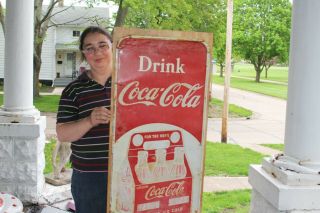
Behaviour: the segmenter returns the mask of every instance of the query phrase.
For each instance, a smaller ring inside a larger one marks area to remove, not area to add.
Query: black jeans
[[[76,170],[73,170],[71,186],[71,190],[75,204],[76,209],[76,213],[106,213],[107,193],[107,188],[108,172],[80,172]]]

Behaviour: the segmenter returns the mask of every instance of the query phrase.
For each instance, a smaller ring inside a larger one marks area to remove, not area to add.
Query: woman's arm
[[[71,142],[76,141],[83,137],[91,128],[100,124],[105,124],[109,123],[111,115],[111,111],[103,107],[96,107],[98,108],[94,108],[89,116],[83,119],[77,121],[65,123],[59,123],[56,125],[56,129],[58,140],[61,141]]]
[[[79,140],[84,135],[93,127],[90,121],[90,117],[87,117],[83,119],[78,121],[66,123],[58,123],[56,126],[56,131],[58,140],[62,142],[71,142]]]

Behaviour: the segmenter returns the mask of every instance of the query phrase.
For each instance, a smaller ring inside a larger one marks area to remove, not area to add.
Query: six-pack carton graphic
[[[170,212],[190,212],[190,206],[192,182],[192,177],[184,151],[181,132],[179,131],[160,131],[156,132],[143,132],[132,135],[129,146],[128,153],[128,159],[125,159],[122,165],[122,169],[118,173],[118,182],[116,203],[118,212],[164,212],[160,210],[166,209]]]

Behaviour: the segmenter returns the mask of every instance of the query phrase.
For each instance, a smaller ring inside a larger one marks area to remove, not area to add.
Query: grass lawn
[[[265,78],[265,71],[262,71],[261,75],[261,79],[266,80],[270,80],[275,81],[288,83],[288,67],[272,66],[268,71],[268,76],[269,77]],[[239,64],[235,64],[233,72],[230,74],[233,76],[245,77],[250,78],[255,78],[256,72],[254,69],[253,65],[249,64],[243,64],[237,63]]]
[[[215,143],[208,142],[206,146],[206,160],[205,175],[212,175],[235,176],[244,176],[248,175],[248,168],[250,163],[260,163],[263,155],[250,150],[242,148],[238,145]],[[245,213],[249,212],[251,192],[251,190],[235,190],[233,191],[224,192],[206,193],[203,194],[203,201],[202,212],[209,213]],[[55,146],[55,140],[51,139],[50,143],[46,144],[45,149],[45,154],[46,164],[44,172],[46,174],[53,172],[52,161],[52,152]],[[69,163],[66,167],[70,167]]]
[[[40,89],[39,87],[40,92],[46,92],[50,93],[51,92],[55,89],[55,87],[49,86],[42,84],[44,85],[41,85]],[[4,87],[2,81],[0,84],[0,91],[4,91],[3,90]]]
[[[54,139],[50,139],[49,143],[46,143],[45,148],[45,159],[46,163],[45,165],[44,174],[47,174],[53,172],[52,157],[52,153],[56,145],[56,140]],[[71,168],[71,163],[68,163],[66,167],[69,168]]]
[[[60,97],[61,96],[55,95],[45,95],[47,96],[42,96],[35,98],[34,102],[35,106],[39,111],[44,112],[57,112],[58,105]],[[222,110],[223,106],[223,102],[217,99],[212,99],[210,105],[209,109],[208,116],[212,118],[212,117],[216,118],[221,117]],[[246,109],[230,103],[229,108],[230,117],[251,117],[252,115],[252,111]],[[3,103],[3,95],[0,94],[0,105],[4,104]]]
[[[284,144],[260,144],[263,146],[270,147],[268,148],[276,149],[282,151],[284,151]]]
[[[45,112],[57,112],[58,104],[59,104],[60,96],[58,95],[48,95],[46,96],[42,96],[35,98],[34,103],[35,107],[40,110],[38,111]]]
[[[45,165],[44,174],[47,174],[52,172],[53,171],[52,160],[52,153],[55,147],[55,142],[57,142],[53,139],[50,139],[50,142],[45,144],[45,162],[46,160]]]
[[[253,151],[249,149],[243,148],[237,145],[230,144],[216,143],[207,142],[206,147],[205,173],[205,175],[210,176],[247,176],[248,172],[249,164],[260,163],[264,156],[261,154]],[[51,139],[49,143],[46,144],[45,149],[45,155],[46,161],[45,174],[52,172],[52,152],[55,146],[55,139]]]
[[[207,142],[206,147],[205,172],[205,176],[248,176],[248,169],[250,164],[260,164],[264,155],[258,153],[246,148],[243,148],[238,145],[218,143]]]
[[[49,95],[45,96],[42,96],[35,98],[34,103],[35,106],[39,111],[44,112],[57,112],[58,103],[59,103],[60,96],[56,95]],[[0,105],[3,105],[3,96],[4,95],[0,94]]]
[[[287,87],[286,85],[274,84],[275,83],[262,82],[258,83],[253,80],[247,79],[231,78],[230,83],[231,87],[249,91],[267,95],[284,99],[287,99]],[[217,84],[223,85],[224,83],[224,77],[220,77],[216,75],[214,76],[213,77],[213,82]]]
[[[42,84],[40,88],[39,87],[40,92],[45,92],[49,93],[54,92],[52,91],[56,88],[55,87],[49,86]]]
[[[218,99],[211,99],[211,101],[209,105],[209,109],[208,116],[210,118],[221,118],[222,116],[223,105],[223,101],[222,101]],[[252,116],[253,112],[247,109],[233,104],[229,104],[229,116],[234,118],[239,117],[244,117],[249,118]]]
[[[202,202],[203,202],[202,212],[205,213],[248,213],[250,208],[250,206],[251,190],[236,190],[232,191],[225,192],[207,193],[203,193],[203,198]]]

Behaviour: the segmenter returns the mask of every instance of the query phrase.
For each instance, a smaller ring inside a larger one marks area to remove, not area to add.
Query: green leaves
[[[125,21],[126,26],[144,28],[146,28],[176,30],[193,31],[199,31],[212,32],[217,23],[217,6],[224,0],[203,0],[199,1],[189,0],[165,0],[161,1],[143,0],[122,0],[121,3],[129,8]],[[119,0],[112,1],[119,4]]]
[[[287,0],[235,0],[234,5],[233,38],[233,58],[241,58],[249,61],[255,66],[257,74],[265,68],[269,67],[276,62],[287,62],[288,58],[290,36],[291,14],[291,3]],[[122,23],[126,26],[150,29],[160,29],[190,31],[212,32],[214,36],[214,45],[213,52],[214,56],[217,60],[218,65],[223,66],[225,59],[226,21],[226,9],[227,7],[226,0],[164,0],[160,1],[156,0],[112,0],[115,3],[122,6],[128,10]],[[104,0],[106,3],[111,0]]]
[[[273,60],[277,59],[280,62],[285,62],[288,60],[290,36],[291,14],[291,5],[289,0],[270,0],[266,1],[254,0],[238,0],[235,5],[234,16],[234,46],[235,52],[242,56],[245,60],[249,60],[256,68],[257,75],[261,72],[263,68]]]

